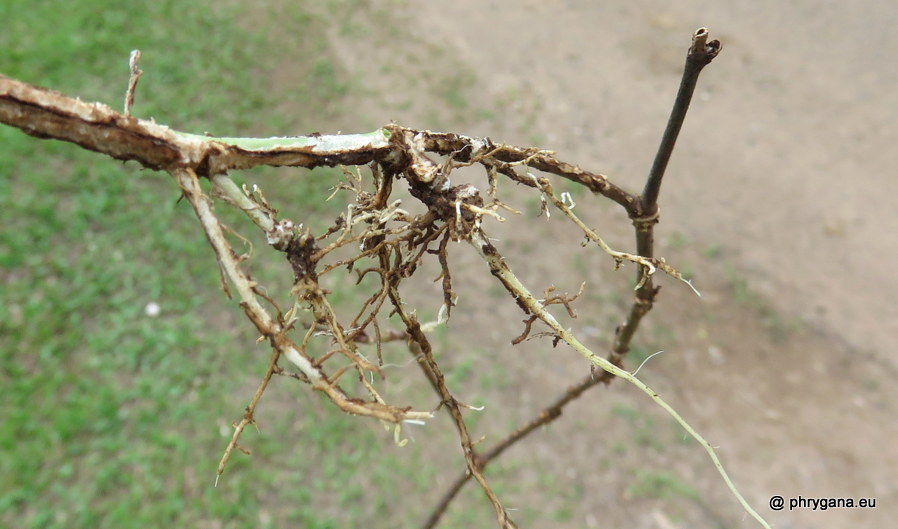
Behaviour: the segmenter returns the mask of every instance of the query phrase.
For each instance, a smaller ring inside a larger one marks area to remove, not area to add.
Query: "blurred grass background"
[[[328,527],[365,525],[359,520],[388,510],[398,458],[414,457],[414,447],[392,456],[371,428],[361,428],[288,380],[276,381],[269,392],[288,396],[262,400],[277,411],[263,425],[265,436],[248,429],[241,442],[255,450],[252,459],[236,452],[218,488],[212,488],[218,460],[268,360],[265,346],[251,346],[253,337],[234,302],[227,302],[219,288],[216,263],[190,208],[167,175],[116,162],[69,144],[38,140],[6,126],[0,127],[0,384],[0,526],[14,528],[163,527]],[[328,131],[350,86],[329,57],[326,31],[352,2],[333,2],[324,10],[310,2],[289,2],[263,9],[248,4],[166,0],[149,2],[7,0],[0,5],[0,73],[121,109],[131,49],[144,52],[134,114],[186,131],[233,135],[276,135]],[[274,170],[252,174],[278,190],[277,200],[306,213],[322,212],[321,195],[334,181],[332,172],[293,172],[288,176]],[[148,303],[160,306],[158,317],[147,315]],[[367,478],[359,480],[356,468],[365,462]],[[367,497],[374,481],[378,496]]]

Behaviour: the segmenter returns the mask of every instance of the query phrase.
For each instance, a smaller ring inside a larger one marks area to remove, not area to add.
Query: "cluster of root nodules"
[[[350,196],[352,201],[329,228],[319,235],[286,219],[276,220],[277,213],[259,193],[248,193],[249,198],[275,222],[267,234],[270,245],[284,253],[293,270],[293,307],[279,318],[283,331],[298,330],[302,336],[286,357],[301,370],[291,373],[278,367],[273,372],[291,375],[312,384],[314,388],[324,392],[345,412],[376,417],[392,423],[430,418],[432,411],[412,411],[410,407],[387,404],[374,386],[384,376],[381,344],[388,341],[406,341],[440,398],[440,405],[459,404],[449,394],[427,338],[427,328],[448,318],[456,301],[447,251],[449,241],[470,241],[488,262],[488,267],[528,315],[523,334],[512,342],[524,341],[537,318],[521,299],[528,295],[506,277],[511,273],[482,229],[485,216],[504,221],[499,212],[517,212],[497,199],[497,179],[501,176],[532,188],[540,194],[545,208],[553,207],[583,227],[572,211],[573,201],[555,195],[547,178],[531,175],[530,166],[582,175],[586,185],[600,185],[599,177],[554,160],[550,152],[496,145],[489,141],[390,127],[391,148],[370,164],[370,179],[357,170],[343,169],[347,180],[337,186],[331,198]],[[436,322],[421,324],[400,297],[399,285],[417,272],[424,259],[435,259],[440,271],[437,279],[442,287],[442,306]],[[338,315],[321,280],[326,274],[352,273],[357,284],[373,276],[375,287],[349,317]],[[479,164],[485,171],[485,192],[469,184],[453,185],[450,178],[455,168]],[[646,270],[653,269],[658,261],[613,251],[614,261],[629,260],[639,263]],[[402,180],[417,204],[404,204],[394,197],[393,187]],[[571,298],[547,293],[541,305],[563,304],[572,315]],[[380,323],[397,314],[405,329],[383,329]],[[441,154],[439,163],[424,153]],[[423,204],[423,212],[410,214],[411,205],[420,210]],[[588,229],[585,240],[598,239]],[[343,386],[356,388],[351,396]]]
[[[370,165],[370,176],[357,169],[344,168],[345,181],[336,186],[330,199],[352,197],[352,201],[325,232],[316,235],[307,228],[283,218],[267,233],[269,243],[284,254],[293,271],[293,307],[280,317],[285,329],[303,332],[296,349],[321,378],[317,382],[303,370],[276,369],[276,374],[289,375],[314,384],[317,389],[332,389],[356,404],[349,412],[364,415],[370,407],[373,416],[384,419],[383,411],[391,410],[390,422],[425,418],[433,412],[414,412],[408,407],[387,405],[375,387],[378,380],[384,377],[382,344],[389,341],[406,341],[433,385],[443,385],[441,372],[431,356],[426,330],[448,319],[456,301],[447,251],[450,241],[470,241],[474,233],[482,233],[483,217],[503,218],[496,212],[503,208],[513,212],[496,198],[495,169],[489,169],[487,197],[470,184],[451,185],[450,175],[455,167],[471,165],[485,159],[491,146],[488,142],[480,143],[481,157],[472,156],[470,150],[463,163],[450,155],[438,163],[426,156],[420,139],[408,130],[393,136],[393,141],[404,144]],[[424,259],[432,259],[439,266],[437,280],[442,288],[442,306],[435,322],[419,323],[413,310],[403,303],[399,291],[400,283],[416,274]],[[342,313],[348,304],[341,302],[339,310],[330,301],[324,275],[349,273],[357,285],[377,285],[365,292],[369,295],[348,314]],[[405,187],[420,204],[404,204],[393,191],[394,185]],[[397,314],[405,329],[381,327],[385,320]],[[249,197],[275,216],[276,212],[258,192]],[[362,394],[349,396],[346,387],[361,389]]]

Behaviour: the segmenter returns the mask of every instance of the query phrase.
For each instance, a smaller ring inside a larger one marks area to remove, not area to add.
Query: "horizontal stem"
[[[400,160],[406,156],[407,145],[393,137],[409,135],[427,151],[450,156],[457,161],[470,160],[476,152],[482,155],[489,153],[493,160],[525,165],[578,183],[621,204],[631,216],[637,213],[639,198],[617,186],[604,175],[590,172],[556,158],[551,152],[492,143],[488,138],[480,139],[456,134],[411,130],[392,124],[368,133],[340,135],[318,135],[262,138],[240,137],[215,137],[176,131],[166,126],[120,113],[101,103],[89,103],[0,75],[0,122],[16,127],[35,137],[67,141],[120,160],[133,160],[153,170],[193,169],[201,177],[223,174],[232,169],[246,169],[259,166],[293,166],[309,168],[340,165],[364,165],[373,161]]]

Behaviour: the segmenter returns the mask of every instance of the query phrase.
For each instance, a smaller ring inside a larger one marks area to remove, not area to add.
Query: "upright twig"
[[[131,115],[131,110],[134,104],[135,93],[137,84],[143,72],[143,71],[139,69],[139,63],[141,56],[141,51],[136,49],[131,52],[129,61],[130,73],[128,86],[126,92],[124,107],[124,114],[127,116]]]
[[[718,40],[708,41],[708,30],[703,27],[694,32],[692,44],[688,50],[680,86],[666,127],[643,191],[638,198],[638,214],[631,214],[636,233],[636,254],[649,259],[654,258],[654,226],[659,220],[659,208],[657,202],[663,177],[690,104],[701,70],[715,58],[722,48]],[[642,318],[651,310],[659,289],[654,285],[651,277],[644,281],[644,271],[641,266],[636,279],[640,285],[635,294],[633,304],[624,323],[616,329],[609,360],[618,365],[625,354]]]
[[[694,32],[692,44],[688,51],[685,65],[679,89],[666,127],[652,166],[644,189],[640,197],[644,210],[643,216],[651,216],[655,214],[661,182],[690,104],[701,70],[715,58],[722,48],[718,40],[707,41],[709,34],[707,28],[702,27]]]

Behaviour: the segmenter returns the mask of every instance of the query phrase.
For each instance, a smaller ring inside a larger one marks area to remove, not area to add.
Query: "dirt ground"
[[[373,125],[393,120],[411,127],[465,127],[452,131],[555,150],[562,159],[605,174],[628,190],[641,188],[673,99],[691,32],[703,25],[724,44],[722,53],[704,72],[662,190],[657,253],[694,274],[702,299],[673,281],[663,280],[660,298],[634,345],[646,352],[664,348],[640,373],[715,445],[737,485],[760,513],[780,529],[879,527],[898,517],[898,390],[893,383],[898,363],[889,348],[898,332],[897,279],[892,272],[898,219],[895,209],[898,126],[898,71],[894,67],[898,6],[883,2],[679,2],[519,2],[463,1],[402,3],[398,17],[414,39],[383,37],[367,46],[334,39],[345,68],[385,83],[358,110]],[[617,383],[585,395],[555,424],[511,450],[496,474],[507,504],[541,527],[756,527],[727,492],[699,445],[679,442],[666,416],[636,391]],[[480,395],[501,402],[478,423],[491,440],[583,374],[588,366],[572,352],[540,341],[513,348],[508,342],[522,330],[514,303],[500,300],[477,258],[459,250],[456,263],[461,304],[450,326],[450,354],[474,354],[474,369],[499,360],[507,367],[494,392]],[[569,291],[589,282],[573,326],[601,351],[628,304],[633,269],[612,273],[609,260],[581,249],[577,235],[558,222],[530,217],[492,228],[513,267],[538,291],[553,283]],[[603,199],[583,195],[577,209],[617,248],[632,249],[631,232],[623,212]],[[466,101],[445,93],[449,117],[409,102],[422,87],[409,80],[438,70],[440,86],[463,78]],[[874,509],[789,510],[790,498],[876,498]],[[476,489],[449,509],[483,512],[476,519],[488,525],[492,512]],[[454,466],[421,501],[433,502],[458,469]],[[767,505],[772,495],[784,496],[787,508],[777,513]],[[639,487],[670,478],[684,486]],[[411,57],[394,70],[386,57]]]

